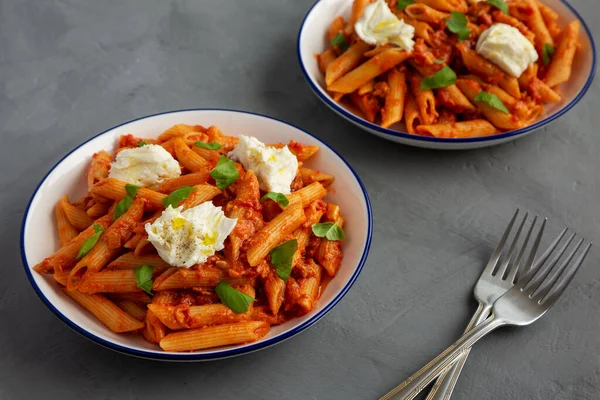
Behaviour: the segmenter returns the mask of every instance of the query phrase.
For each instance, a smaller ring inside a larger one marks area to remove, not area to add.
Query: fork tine
[[[522,231],[526,221],[528,217],[528,212],[526,212],[515,234],[507,254],[495,273],[495,275],[501,279],[503,278],[506,272],[508,265],[513,262],[513,258],[514,258],[518,242]]]
[[[573,240],[576,234],[574,232],[567,240],[565,244],[561,247],[550,262],[540,266],[540,267],[535,273],[532,279],[529,284],[525,287],[525,291],[526,290],[532,289],[534,293],[543,283],[543,282],[548,275],[550,271],[556,264],[562,256],[570,244]]]
[[[535,241],[532,247],[528,258],[524,266],[522,271],[524,275],[528,273],[531,269],[538,251],[545,228],[547,222],[547,218],[544,218],[541,226]]]
[[[517,209],[507,227],[500,241],[491,256],[482,274],[482,275],[486,274],[491,275],[497,265],[503,250],[505,244],[508,238],[513,226],[516,219],[520,211],[521,210]]]
[[[524,254],[532,234],[537,222],[538,216],[537,214],[533,220],[531,224],[530,228],[526,236],[523,244],[515,262],[511,266],[507,274],[507,281],[508,281],[514,284],[516,281],[517,274],[520,268],[522,258]],[[540,238],[543,230],[544,225],[543,224],[541,229],[539,234],[538,232],[538,238]],[[535,253],[538,249],[532,249],[532,252]],[[539,240],[537,242],[539,245]]]
[[[580,256],[570,268],[566,268],[565,270],[554,285],[549,291],[547,295],[541,300],[541,304],[548,307],[552,306],[558,299],[562,294],[573,278],[585,259],[593,243],[588,243],[588,244],[583,251]]]
[[[571,261],[585,240],[582,238],[571,253],[568,255],[561,265],[557,267],[556,264],[551,270],[548,275],[539,286],[536,290],[532,296],[537,301],[541,301],[543,297],[548,294],[558,278]]]
[[[529,287],[529,284],[538,270],[545,262],[550,256],[564,236],[568,230],[566,227],[558,236],[554,241],[533,265],[531,265],[535,256],[533,249],[537,251],[541,238],[541,232],[539,235],[532,251],[528,260],[528,264],[524,267],[529,267],[526,274],[519,280],[518,285],[521,290],[525,290],[526,287]],[[543,224],[542,229],[545,225],[546,219]]]

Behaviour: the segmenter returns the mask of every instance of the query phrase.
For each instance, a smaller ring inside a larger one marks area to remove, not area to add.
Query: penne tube
[[[390,89],[385,98],[385,104],[381,111],[382,119],[381,126],[387,128],[402,120],[403,116],[405,101],[408,88],[406,78],[406,74],[396,68],[392,68],[388,73],[387,82]]]
[[[91,226],[76,237],[70,241],[56,252],[32,268],[39,273],[47,273],[59,271],[59,272],[68,270],[74,266],[77,262],[76,258],[79,251],[84,242],[91,236],[95,234],[94,226]],[[107,215],[95,221],[94,224],[99,225],[104,229],[108,227],[112,219],[112,215]]]
[[[120,249],[130,237],[133,232],[133,230],[142,218],[147,200],[143,198],[136,198],[127,211],[116,220],[106,234],[106,239],[109,249]]]
[[[498,86],[499,86],[512,96],[520,100],[521,95],[519,83],[518,78],[506,75],[498,82]]]
[[[496,84],[502,80],[505,75],[502,70],[479,55],[473,50],[468,48],[463,43],[459,43],[456,47],[459,51],[462,57],[463,62],[469,71],[483,78],[489,83]]]
[[[424,4],[416,3],[407,6],[403,11],[411,18],[418,21],[422,21],[435,26],[440,26],[443,21],[449,17],[449,14],[437,10]]]
[[[327,35],[327,39],[328,43],[330,43],[334,37],[338,34],[343,32],[346,25],[346,23],[342,17],[340,16],[339,16],[333,20],[328,29]]]
[[[417,131],[422,134],[427,134],[439,138],[466,138],[488,136],[498,133],[496,128],[486,120],[481,119],[447,124],[422,125],[417,128]]]
[[[369,81],[360,87],[358,88],[357,93],[361,96],[372,93],[374,90],[375,83],[374,80],[371,80]]]
[[[248,278],[232,278],[227,275],[225,271],[217,267],[210,265],[197,265],[191,268],[172,268],[168,270],[162,275],[153,281],[153,291],[158,291],[180,289],[206,286],[213,287],[217,285],[223,280],[231,284],[246,284],[252,279]]]
[[[62,204],[62,208],[67,218],[73,227],[75,227],[78,231],[82,231],[86,229],[91,226],[94,220],[82,209],[75,206],[69,203],[66,194],[60,201]]]
[[[218,325],[204,328],[186,330],[167,334],[160,342],[160,347],[166,351],[190,351],[222,346],[246,343],[257,341],[267,334],[269,330],[269,326],[266,322],[258,321],[243,321],[235,323]]]
[[[418,134],[416,127],[423,123],[421,117],[417,104],[413,96],[409,95],[406,100],[405,108],[404,112],[406,128],[408,133],[413,134]]]
[[[364,57],[363,56],[366,51],[369,50],[369,45],[361,41],[349,47],[349,49],[329,64],[326,69],[325,78],[326,85],[328,86],[353,69],[360,64]]]
[[[379,105],[377,99],[373,95],[369,94],[361,96],[358,92],[354,92],[349,95],[351,100],[358,109],[359,109],[366,120],[372,123],[374,122],[379,111]]]
[[[529,88],[531,92],[534,99],[543,103],[549,103],[558,102],[561,100],[561,96],[558,93],[545,83],[536,77],[535,77],[530,84]]]
[[[194,185],[195,190],[191,192],[188,198],[182,201],[179,205],[185,210],[194,207],[212,199],[216,196],[222,192],[214,186],[207,184]]]
[[[103,216],[107,214],[110,204],[108,203],[103,203],[97,202],[89,208],[86,211],[89,217],[93,219],[96,219]]]
[[[322,273],[322,268],[311,260],[316,274],[310,277],[300,279],[298,282],[300,293],[296,303],[300,310],[300,314],[303,315],[313,310],[315,307],[319,297],[319,292]]]
[[[79,231],[73,226],[67,217],[62,204],[66,201],[66,194],[57,204],[55,208],[55,215],[58,233],[59,237],[60,247],[62,247],[70,241],[79,235]]]
[[[206,132],[208,138],[205,142],[217,142],[223,146],[218,150],[222,153],[225,153],[231,151],[237,145],[238,141],[238,137],[227,136],[222,133],[216,126],[210,126]]]
[[[436,89],[436,99],[439,103],[439,104],[452,110],[458,113],[475,112],[476,108],[469,100],[460,90],[455,84],[442,88]]]
[[[189,170],[193,172],[199,172],[208,170],[210,166],[209,162],[205,159],[190,149],[186,143],[180,138],[175,138],[174,143],[174,148],[176,156],[178,161]]]
[[[170,128],[165,131],[157,138],[158,142],[163,143],[175,138],[181,138],[187,135],[189,136],[190,133],[198,137],[195,141],[202,139],[202,134],[206,133],[207,129],[200,125],[176,124]]]
[[[117,201],[122,200],[127,194],[125,187],[128,183],[109,177],[96,184],[89,192],[100,196]],[[161,210],[165,208],[162,202],[166,195],[147,188],[139,188],[135,197],[148,199],[148,206],[149,210]]]
[[[420,112],[421,118],[424,124],[433,124],[439,116],[436,107],[435,97],[431,89],[425,90],[421,88],[423,78],[417,74],[412,74],[410,77],[410,83],[411,91],[414,97]]]
[[[112,157],[108,153],[104,151],[100,151],[92,156],[92,160],[89,167],[87,175],[87,179],[88,189],[91,189],[95,184],[108,176],[110,168],[110,164],[112,161]]]
[[[139,233],[135,233],[123,246],[127,249],[135,249],[139,244],[143,238],[143,235]]]
[[[129,301],[120,301],[115,304],[120,308],[134,318],[139,321],[144,321],[146,317],[147,307],[135,302]]]
[[[318,248],[317,253],[315,256],[316,261],[322,266],[330,277],[335,276],[341,264],[343,256],[341,241],[339,240],[330,240],[323,238]],[[343,227],[344,223],[343,218],[339,217],[335,222],[338,226]]]
[[[456,84],[472,103],[477,105],[478,109],[483,113],[486,119],[499,129],[508,130],[518,129],[524,126],[524,122],[520,120],[514,115],[505,113],[493,107],[486,103],[480,103],[475,101],[475,97],[482,91],[481,85],[475,81],[466,79],[458,79]]]
[[[179,177],[166,180],[163,182],[153,186],[150,189],[161,193],[168,194],[180,188],[187,186],[193,186],[202,184],[206,183],[210,176],[210,172],[207,168],[207,170],[183,175]]]
[[[274,315],[271,313],[268,305],[262,305],[260,306],[256,306],[252,309],[251,319],[255,321],[262,321],[267,323],[272,326],[281,324],[285,322],[285,317],[281,313]]]
[[[574,57],[579,44],[579,32],[581,24],[577,19],[568,25],[564,30],[558,42],[556,51],[551,60],[544,79],[544,83],[549,87],[553,87],[566,82],[570,79]]]
[[[127,270],[106,270],[92,274],[77,290],[83,293],[93,294],[94,293],[120,293],[137,292],[142,290],[137,285],[136,277],[132,268]]]
[[[300,167],[299,171],[304,187],[314,182],[318,182],[325,186],[329,186],[334,180],[334,175],[326,174],[322,172],[313,170],[308,168]]]
[[[220,159],[221,155],[217,150],[213,150],[201,147],[194,144],[191,148],[193,152],[194,152],[200,156],[204,159],[208,161],[208,162],[211,167],[216,165]],[[209,172],[211,171],[206,171]]]
[[[133,252],[129,252],[122,255],[107,265],[107,269],[118,269],[116,270],[132,269],[144,265],[148,265],[155,268],[168,268],[171,266],[159,257],[161,256],[156,254],[144,255],[136,256]]]
[[[331,91],[347,94],[351,93],[370,80],[378,76],[406,60],[410,57],[411,53],[395,49],[390,49],[371,58],[356,68],[341,77],[330,84],[327,84],[327,89]]]
[[[131,316],[105,297],[99,294],[88,295],[77,291],[70,291],[63,288],[63,292],[73,299],[83,307],[90,312],[112,331],[116,333],[129,332],[138,330],[143,328],[144,324]]]
[[[535,46],[541,59],[543,53],[543,47],[547,44],[554,46],[554,41],[545,23],[536,0],[521,0],[510,8],[512,15],[523,18],[525,23],[535,36]],[[513,9],[516,12],[513,14]]]
[[[415,3],[425,4],[430,7],[439,11],[448,12],[454,11],[463,12],[467,11],[467,7],[466,3],[462,0],[416,0]]]
[[[252,311],[252,304],[249,309],[246,313],[238,314],[234,312],[224,304],[210,304],[198,306],[191,306],[184,304],[174,306],[155,304],[149,304],[148,309],[168,328],[173,330],[192,329],[199,328],[211,325],[218,325],[247,320],[249,319]]]
[[[156,344],[160,343],[167,335],[167,329],[165,325],[149,310],[146,312],[145,326],[141,333],[146,340],[151,343]]]
[[[118,302],[123,301],[129,301],[143,304],[147,304],[152,302],[152,298],[145,292],[139,291],[140,292],[117,293],[113,293],[109,294],[111,300]]]
[[[285,239],[286,236],[290,234],[305,221],[303,206],[303,202],[299,199],[290,199],[289,205],[278,215],[254,235],[250,241],[250,245],[247,251],[247,261],[252,266],[256,266],[261,263],[271,250]]]
[[[317,58],[318,63],[321,73],[325,74],[327,68],[336,58],[337,57],[333,49],[329,48],[319,55],[318,54]]]
[[[287,196],[290,203],[300,198],[303,207],[307,206],[316,200],[323,198],[327,193],[327,191],[323,185],[319,182],[314,182],[309,185],[302,188],[294,192]]]
[[[263,286],[264,290],[270,310],[273,315],[277,315],[283,303],[286,283],[277,275],[274,268],[270,268],[268,274],[263,280]]]
[[[345,35],[351,35],[354,31],[354,26],[358,20],[362,17],[364,13],[364,9],[370,4],[370,0],[353,0],[352,6],[351,17],[348,23],[345,28]]]

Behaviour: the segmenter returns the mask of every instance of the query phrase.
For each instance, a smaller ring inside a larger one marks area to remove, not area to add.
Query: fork
[[[592,244],[588,243],[580,251],[586,239],[580,239],[574,246],[570,246],[577,234],[572,234],[563,242],[568,229],[564,229],[551,245],[522,278],[493,304],[492,311],[490,317],[467,333],[424,367],[398,386],[379,399],[382,400],[396,399],[401,400],[411,400],[449,366],[455,362],[465,350],[469,348],[486,335],[499,327],[507,325],[522,326],[528,325],[539,319],[553,306],[563,293],[586,257]],[[572,249],[566,257],[562,258],[569,247]]]
[[[547,219],[544,219],[538,232],[528,259],[525,264],[521,266],[524,254],[538,219],[537,214],[534,218],[520,249],[517,248],[518,242],[528,217],[528,212],[523,218],[508,249],[504,249],[520,211],[518,208],[509,223],[502,237],[475,286],[474,291],[474,296],[478,303],[477,309],[466,328],[465,334],[484,321],[489,316],[493,303],[514,285],[519,271],[523,272],[525,268],[531,265],[537,252]],[[426,400],[449,400],[471,349],[466,349],[453,366],[444,370],[431,389]]]

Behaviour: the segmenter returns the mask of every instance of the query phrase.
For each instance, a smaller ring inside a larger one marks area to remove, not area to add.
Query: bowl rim
[[[584,85],[577,95],[568,103],[551,115],[529,126],[515,130],[495,135],[471,138],[439,138],[413,135],[408,133],[382,127],[366,120],[350,112],[333,101],[330,96],[323,93],[319,89],[319,85],[315,82],[306,69],[305,64],[301,55],[301,40],[307,19],[322,0],[316,0],[305,16],[302,22],[298,33],[297,40],[296,49],[298,61],[305,79],[315,94],[332,109],[351,121],[364,127],[385,135],[392,137],[407,139],[412,141],[449,144],[456,143],[479,143],[491,141],[497,141],[513,137],[524,135],[544,126],[559,118],[573,108],[583,97],[590,87],[595,76],[597,65],[597,55],[595,43],[591,32],[588,26],[576,9],[565,0],[560,0],[576,17],[581,23],[591,44],[592,52],[592,67],[589,75]]]
[[[249,353],[277,344],[298,334],[313,325],[322,318],[346,295],[357,279],[363,268],[369,253],[373,234],[373,216],[370,200],[366,189],[362,181],[354,169],[336,150],[319,138],[305,130],[295,125],[276,118],[253,112],[233,109],[217,108],[194,108],[167,111],[153,114],[134,119],[118,124],[95,135],[78,145],[61,158],[44,176],[37,186],[27,204],[21,224],[20,242],[21,260],[30,283],[38,296],[42,301],[58,318],[75,331],[86,338],[102,346],[121,353],[147,359],[167,361],[204,361],[221,359]],[[358,264],[347,283],[329,304],[325,305],[323,309],[304,322],[281,334],[267,340],[244,347],[205,353],[158,353],[135,349],[115,343],[95,335],[72,321],[55,307],[38,286],[34,279],[31,268],[27,260],[25,252],[25,228],[32,202],[50,174],[70,155],[90,141],[124,125],[138,121],[158,116],[190,111],[219,111],[252,115],[282,123],[297,129],[312,137],[337,155],[350,171],[358,183],[366,204],[368,224],[367,235],[363,251]]]

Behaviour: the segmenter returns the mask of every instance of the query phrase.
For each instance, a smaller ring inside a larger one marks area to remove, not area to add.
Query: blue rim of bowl
[[[305,79],[315,94],[332,109],[351,121],[365,127],[386,135],[415,141],[450,144],[455,143],[477,143],[500,140],[526,134],[552,122],[566,113],[578,103],[588,90],[591,85],[595,75],[597,64],[597,56],[595,43],[592,35],[587,25],[579,13],[565,0],[560,0],[579,20],[584,28],[591,45],[593,59],[590,74],[585,84],[579,93],[570,102],[553,114],[544,119],[524,128],[503,133],[497,135],[473,138],[458,138],[454,139],[419,136],[382,127],[357,116],[339,105],[328,96],[322,93],[317,83],[313,81],[305,67],[300,50],[301,40],[306,21],[314,9],[322,0],[317,0],[309,10],[302,22],[298,35],[296,49],[298,60]]]
[[[365,186],[352,166],[333,148],[316,136],[297,126],[279,119],[257,113],[239,110],[215,108],[198,108],[194,109],[185,109],[162,112],[138,118],[119,124],[92,137],[74,148],[58,161],[43,178],[37,186],[26,207],[21,227],[21,240],[20,245],[22,262],[29,281],[40,299],[55,315],[76,332],[98,344],[121,353],[147,359],[171,361],[204,361],[221,359],[253,352],[279,343],[298,334],[313,325],[327,314],[347,293],[353,285],[363,268],[370,250],[373,230],[373,218],[370,200]],[[113,343],[91,333],[73,322],[56,308],[48,299],[40,289],[33,278],[32,271],[27,261],[25,250],[25,227],[31,204],[41,186],[56,167],[75,151],[90,141],[108,132],[124,125],[145,119],[167,114],[171,114],[190,111],[221,111],[253,115],[282,123],[297,129],[316,139],[340,158],[352,173],[361,188],[367,208],[368,230],[363,252],[358,265],[348,282],[330,303],[308,320],[290,330],[270,339],[243,347],[201,354],[195,353],[156,353],[139,350]]]

